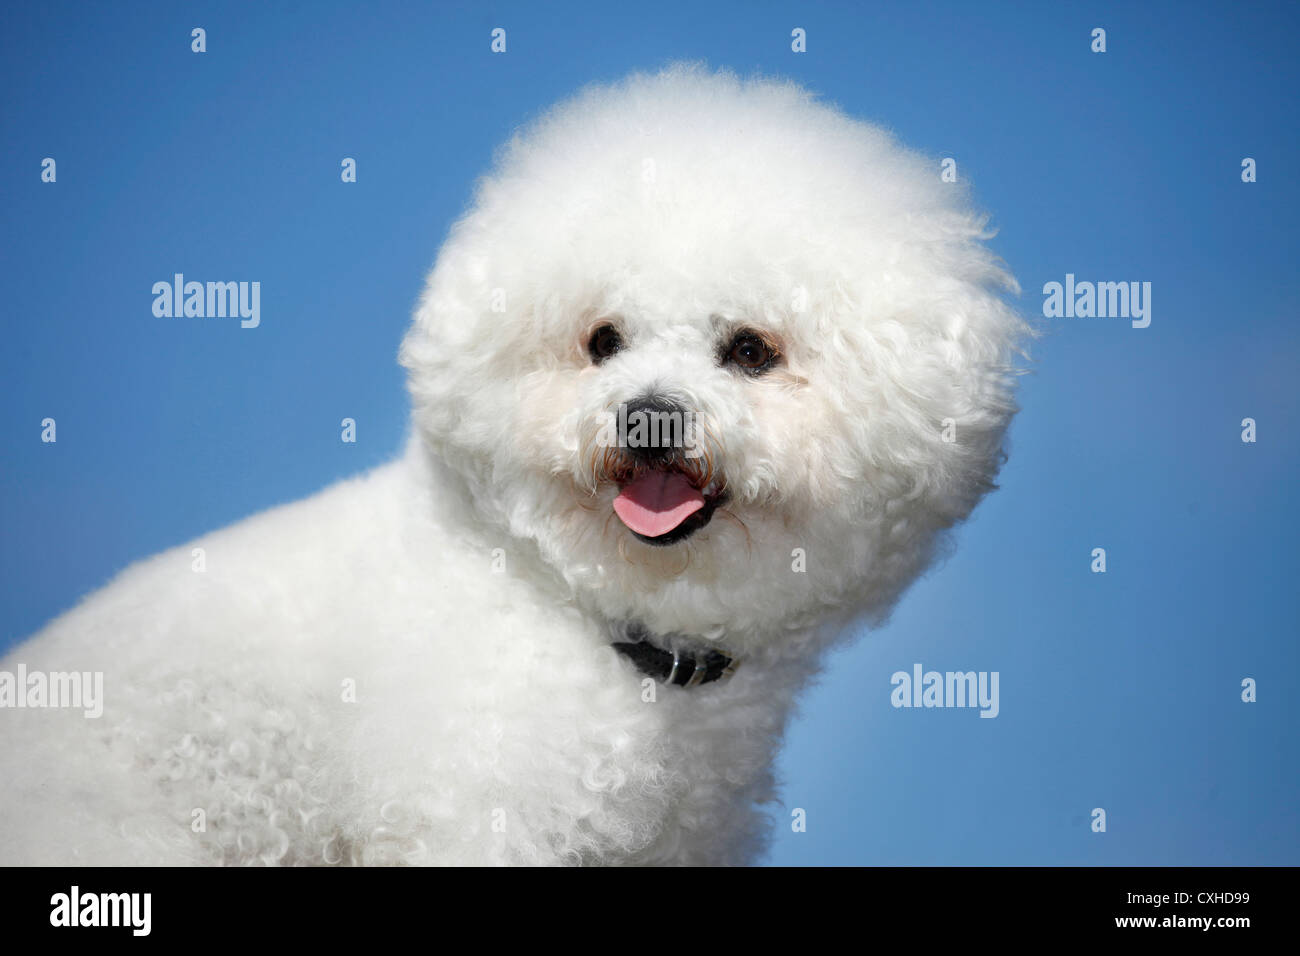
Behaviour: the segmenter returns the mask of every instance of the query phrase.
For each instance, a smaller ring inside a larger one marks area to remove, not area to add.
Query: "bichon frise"
[[[680,66],[581,92],[514,137],[443,246],[400,352],[414,404],[412,438],[399,461],[135,565],[7,657],[0,690],[0,861],[7,863],[746,863],[763,851],[775,794],[772,763],[796,696],[850,622],[878,622],[993,484],[1014,402],[1015,363],[1028,328],[1002,298],[1015,282],[985,245],[985,221],[936,165],[789,83]]]

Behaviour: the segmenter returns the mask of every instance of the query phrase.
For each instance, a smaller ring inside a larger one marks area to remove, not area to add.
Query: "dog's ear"
[[[812,388],[828,393],[827,405],[841,410],[832,423],[852,460],[847,471],[863,476],[868,510],[892,509],[914,521],[943,528],[965,519],[983,495],[992,489],[1004,458],[1004,436],[1016,411],[1015,386],[1029,359],[1026,346],[1037,334],[1010,301],[1020,290],[1003,262],[988,248],[984,217],[969,207],[962,193],[944,194],[946,186],[924,166],[908,173],[918,207],[909,214],[899,209],[893,235],[882,242],[864,220],[846,227],[844,246],[821,263],[831,274],[820,285],[834,292],[815,295],[801,335],[828,344],[811,379]]]
[[[915,418],[917,429],[894,454],[923,464],[914,480],[928,510],[948,525],[964,520],[984,495],[996,487],[995,480],[1006,457],[1005,433],[1018,408],[1015,396],[1016,381],[1029,359],[1024,346],[1035,332],[1003,298],[998,287],[966,278],[956,281],[945,296],[928,304],[928,314],[910,329],[908,348],[897,355],[899,374],[908,387],[900,392],[906,413]],[[990,263],[984,278],[1014,288],[1014,280]]]

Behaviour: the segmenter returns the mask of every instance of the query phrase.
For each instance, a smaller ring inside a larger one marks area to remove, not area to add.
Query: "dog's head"
[[[657,632],[772,635],[839,611],[884,611],[930,559],[942,531],[965,517],[997,475],[1004,429],[1013,413],[1012,363],[1025,326],[999,296],[1015,284],[984,245],[983,218],[971,211],[962,185],[942,180],[940,166],[901,148],[883,131],[848,118],[794,85],[680,67],[583,92],[513,138],[442,250],[403,348],[419,431],[436,454],[463,476],[480,517],[537,549],[579,597],[612,618],[635,618]]]

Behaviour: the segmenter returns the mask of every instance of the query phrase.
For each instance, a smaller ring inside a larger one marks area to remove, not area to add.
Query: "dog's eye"
[[[725,359],[748,371],[755,372],[764,371],[771,366],[776,358],[775,352],[758,335],[748,332],[742,332],[733,339],[728,348]]]
[[[594,363],[598,364],[619,351],[623,348],[623,342],[617,330],[611,325],[603,325],[594,331],[588,343],[588,350]]]

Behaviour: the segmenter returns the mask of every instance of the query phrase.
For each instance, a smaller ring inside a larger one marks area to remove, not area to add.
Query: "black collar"
[[[685,688],[718,681],[730,676],[739,665],[739,660],[715,650],[691,653],[663,649],[652,642],[648,633],[639,625],[633,624],[622,628],[619,636],[626,636],[629,640],[613,642],[614,649],[632,661],[642,673],[660,682]]]

